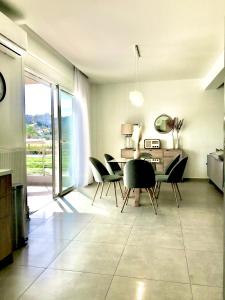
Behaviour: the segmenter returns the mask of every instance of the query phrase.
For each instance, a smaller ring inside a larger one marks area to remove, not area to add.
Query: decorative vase
[[[140,153],[140,148],[139,143],[136,147],[136,150],[135,150],[133,155],[134,159],[138,159],[140,157],[141,151]]]
[[[173,148],[175,149],[179,149],[179,137],[178,132],[176,129],[175,134],[173,134]]]

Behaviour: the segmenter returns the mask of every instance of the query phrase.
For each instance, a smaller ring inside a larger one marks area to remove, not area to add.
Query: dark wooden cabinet
[[[12,198],[11,200],[12,194],[11,190],[12,192],[11,174],[1,175],[1,172],[0,175],[0,267],[3,265],[5,261],[11,261],[12,259]]]

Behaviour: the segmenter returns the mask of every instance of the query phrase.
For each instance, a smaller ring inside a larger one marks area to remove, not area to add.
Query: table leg
[[[140,189],[138,188],[136,188],[134,192],[134,196],[135,200],[134,201],[134,206],[137,207],[141,204],[139,204],[140,198]]]

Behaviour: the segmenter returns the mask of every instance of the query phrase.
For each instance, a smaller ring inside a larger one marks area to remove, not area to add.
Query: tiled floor
[[[126,206],[124,213],[120,214],[120,209],[114,206],[115,202],[113,196],[108,196],[97,200],[92,208],[90,199],[93,194],[95,186],[91,186],[82,190],[86,196],[78,192],[73,192],[56,202],[52,202],[31,216],[30,226],[29,245],[14,253],[14,263],[0,272],[0,299],[7,300],[21,299],[26,300],[65,300],[69,299],[84,300],[222,300],[222,250],[223,196],[213,186],[205,182],[184,182],[181,187],[183,198],[180,209],[176,208],[170,186],[163,185],[159,200],[158,216],[154,215],[146,194],[142,194],[142,206],[137,208],[130,205]]]
[[[49,186],[45,186],[35,185],[31,186],[31,185],[27,187],[28,202],[29,210],[30,213],[34,213],[48,204],[52,201],[52,188]]]

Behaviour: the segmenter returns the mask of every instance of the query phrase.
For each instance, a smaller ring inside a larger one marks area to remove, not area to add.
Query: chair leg
[[[104,182],[102,182],[102,186],[101,190],[100,199],[102,198],[103,188],[104,186]]]
[[[111,183],[112,182],[109,182],[106,193],[106,197],[108,194],[109,190]]]
[[[92,202],[92,206],[94,204],[95,198],[97,194],[100,184],[99,182],[97,185],[96,191]]]
[[[151,188],[152,193],[154,202],[155,202],[157,206],[158,208],[158,202],[156,196],[155,198],[154,188]]]
[[[177,183],[175,183],[175,186],[179,195],[179,198],[181,199],[179,199],[181,203],[182,199],[181,194]]]
[[[116,188],[116,184],[117,183],[113,182],[115,195],[116,201],[116,207],[118,207],[117,197]]]
[[[155,198],[158,199],[160,191],[161,183],[162,182],[158,182],[156,183],[155,194]]]
[[[122,195],[124,195],[123,197],[124,201],[126,197],[129,190],[129,188],[128,190],[125,186],[124,190],[124,194]]]
[[[156,182],[154,188],[154,193],[156,194],[158,182]]]
[[[123,200],[124,198],[124,194],[123,196],[122,188],[119,180],[118,182],[120,189]]]
[[[125,203],[129,201],[128,200],[130,193],[131,189],[127,189],[126,194],[124,198],[124,202],[121,210],[121,214],[123,212],[125,204],[127,204]]]
[[[179,201],[177,197],[176,190],[174,185],[176,184],[172,183],[171,183],[173,191],[177,205],[178,209],[179,207]]]
[[[154,196],[151,189],[149,188],[145,189],[147,190],[150,200],[154,210],[154,211],[157,216],[157,212],[154,204],[153,198]]]
[[[161,182],[158,182],[158,186],[157,197],[156,198],[158,199],[160,191],[161,186]]]

